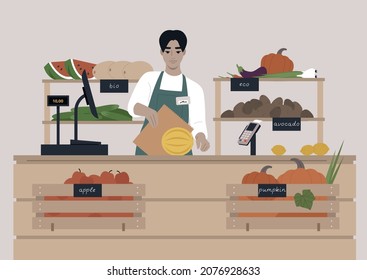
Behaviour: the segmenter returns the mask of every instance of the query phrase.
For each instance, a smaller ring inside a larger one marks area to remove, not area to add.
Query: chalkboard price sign
[[[257,78],[231,78],[230,81],[230,90],[233,91],[259,91],[259,79]]]
[[[128,91],[128,80],[126,79],[120,79],[116,80],[100,80],[100,92],[103,93],[127,93]]]
[[[287,195],[286,189],[286,184],[258,184],[258,197],[286,197]]]
[[[102,197],[102,184],[74,184],[74,197]]]
[[[290,117],[288,118],[273,118],[272,123],[273,123],[272,128],[273,131],[301,131],[301,118],[297,117]]]
[[[69,106],[69,96],[67,95],[48,95],[47,98],[47,106]]]

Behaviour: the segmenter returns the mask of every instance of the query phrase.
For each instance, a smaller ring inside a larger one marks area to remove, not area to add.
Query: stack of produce
[[[104,105],[96,107],[98,115],[98,119],[93,116],[88,106],[82,106],[78,108],[78,121],[132,121],[132,116],[126,110],[119,108],[119,104],[111,104],[109,105]],[[65,112],[60,113],[60,120],[67,121],[74,120],[74,108],[72,108],[71,111]],[[52,120],[56,120],[57,114],[52,115]]]
[[[45,65],[44,69],[47,74],[51,79],[60,80],[82,80],[82,73],[85,69],[88,79],[94,78],[93,70],[96,64],[79,60],[73,59],[69,59],[65,61],[60,61],[50,62]]]
[[[283,51],[288,50],[285,48],[280,48],[277,53],[271,53],[263,56],[260,63],[261,66],[255,70],[251,71],[246,70],[241,66],[237,64],[237,68],[238,74],[233,74],[226,72],[233,78],[290,78],[317,78],[317,70],[313,68],[308,69],[304,71],[294,71],[294,64],[292,60],[287,56],[283,55]]]
[[[136,80],[140,79],[143,74],[154,69],[149,63],[142,61],[128,62],[130,61],[105,61],[96,65],[93,70],[93,75],[98,79],[136,79]]]
[[[112,170],[107,171],[103,171],[100,175],[92,174],[88,176],[83,172],[79,169],[79,170],[74,172],[71,177],[66,179],[64,183],[65,184],[133,184],[130,180],[128,173],[124,172],[120,172],[119,170],[115,171],[117,172],[116,174],[112,173]]]
[[[257,117],[269,118],[280,117],[294,117],[309,118],[313,118],[313,114],[308,110],[303,108],[298,102],[287,99],[283,100],[280,96],[271,102],[267,96],[261,95],[259,99],[252,99],[246,102],[241,102],[234,106],[233,110],[227,110],[221,114],[221,118],[226,118]]]
[[[51,79],[60,80],[80,80],[83,70],[86,70],[86,72],[88,79],[134,79],[138,80],[145,73],[153,70],[152,66],[148,63],[144,61],[137,61],[133,62],[125,61],[105,61],[97,64],[89,62],[73,59],[69,59],[65,61],[55,61],[47,63],[44,67],[44,70]]]

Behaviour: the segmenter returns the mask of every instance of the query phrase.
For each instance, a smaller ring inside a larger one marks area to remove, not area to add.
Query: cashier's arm
[[[157,111],[140,103],[136,103],[134,107],[134,114],[137,115],[144,116],[149,122],[152,126],[152,127],[156,127],[158,124],[158,116]]]

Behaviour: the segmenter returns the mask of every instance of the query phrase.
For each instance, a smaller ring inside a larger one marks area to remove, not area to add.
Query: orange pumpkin
[[[261,60],[261,66],[266,68],[267,72],[267,74],[271,74],[294,71],[293,70],[294,66],[293,61],[286,56],[282,55],[282,51],[287,50],[286,48],[282,48],[275,54],[273,53],[263,56]]]
[[[242,180],[242,184],[276,184],[278,183],[277,179],[273,176],[269,174],[266,173],[267,170],[273,167],[268,165],[263,167],[260,172],[252,172],[245,175]]]
[[[287,171],[283,174],[278,177],[278,182],[284,184],[326,184],[326,179],[324,175],[314,169],[305,169],[305,167],[304,163],[300,160],[296,158],[292,158],[291,160],[295,162],[297,165],[297,169],[293,170],[289,170]]]

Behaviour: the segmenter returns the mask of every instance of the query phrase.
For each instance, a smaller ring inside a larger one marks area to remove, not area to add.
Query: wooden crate
[[[123,231],[127,229],[145,229],[145,218],[142,216],[145,211],[145,202],[141,199],[145,194],[145,185],[139,184],[101,184],[102,194],[100,197],[80,197],[74,196],[74,185],[70,184],[32,184],[32,195],[36,199],[32,201],[32,213],[34,213],[32,220],[32,229],[49,229],[53,231],[60,229],[119,229]],[[89,184],[84,186],[94,186]]]
[[[286,184],[287,193],[285,197],[258,197],[258,184],[227,184],[226,192],[230,200],[227,202],[226,209],[229,214],[227,218],[227,229],[244,229],[249,232],[252,229],[315,229],[316,231],[327,230],[334,230],[340,228],[339,211],[340,206],[338,198],[340,190],[338,184]],[[294,195],[307,189],[311,190],[315,197],[312,208],[308,209],[296,206],[294,200]]]

